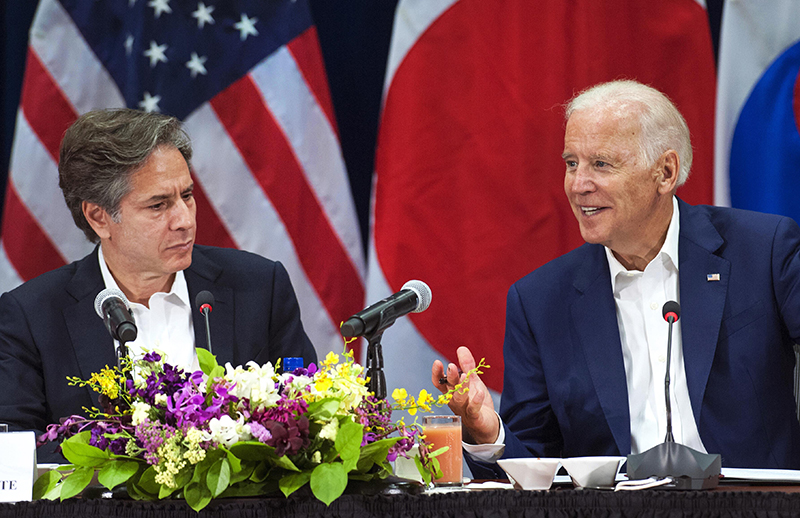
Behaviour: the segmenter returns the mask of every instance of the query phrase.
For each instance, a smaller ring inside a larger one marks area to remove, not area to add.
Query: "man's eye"
[[[150,209],[155,210],[159,210],[163,208],[164,204],[165,203],[162,202],[149,206]]]
[[[193,198],[193,192],[187,192],[182,195],[182,197],[184,200],[188,200],[192,198]]]
[[[606,162],[602,161],[596,161],[595,163],[596,167],[601,168],[603,168],[607,166],[608,165]]]
[[[577,161],[572,160],[569,160],[565,161],[565,163],[568,168],[573,168],[577,167]]]

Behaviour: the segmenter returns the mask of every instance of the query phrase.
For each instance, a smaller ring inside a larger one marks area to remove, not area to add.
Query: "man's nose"
[[[582,194],[594,191],[596,187],[594,180],[594,176],[588,165],[579,165],[574,172],[569,187],[571,193]]]
[[[195,214],[188,202],[181,198],[173,207],[171,217],[171,225],[172,229],[177,230],[186,229],[194,226],[195,220]]]

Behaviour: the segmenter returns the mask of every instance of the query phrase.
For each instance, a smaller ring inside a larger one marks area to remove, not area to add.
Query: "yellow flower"
[[[392,393],[392,398],[397,401],[399,402],[405,400],[408,396],[406,389],[402,388],[395,388]]]
[[[318,392],[327,392],[332,386],[332,380],[326,375],[322,375],[315,383],[315,387]]]
[[[96,391],[107,396],[112,400],[116,399],[119,394],[119,387],[117,377],[113,370],[106,366],[98,373],[92,373],[89,383]]]
[[[425,411],[430,412],[431,410],[431,405],[435,400],[431,394],[426,391],[428,390],[422,389],[419,394],[417,401],[417,405]]]
[[[325,360],[323,360],[322,365],[328,367],[330,367],[339,363],[339,356],[333,352],[331,350],[327,355]]]

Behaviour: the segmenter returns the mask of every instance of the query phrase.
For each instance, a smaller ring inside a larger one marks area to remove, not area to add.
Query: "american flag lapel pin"
[[[720,274],[718,273],[711,273],[707,274],[707,281],[709,282],[716,281],[720,281]]]

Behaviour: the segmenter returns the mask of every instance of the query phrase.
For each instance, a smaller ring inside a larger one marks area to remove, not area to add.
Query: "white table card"
[[[23,431],[21,432],[10,432],[0,433],[0,502],[7,502],[30,501],[32,497],[33,484],[36,471],[36,437],[34,431]]]

